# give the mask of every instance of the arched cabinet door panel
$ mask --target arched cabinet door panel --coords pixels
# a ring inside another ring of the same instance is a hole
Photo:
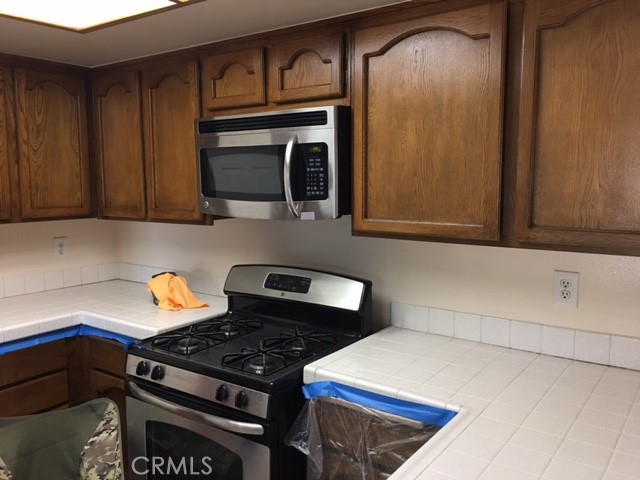
[[[104,218],[144,219],[146,214],[142,117],[142,111],[140,95],[140,77],[137,71],[108,75],[94,79],[93,86],[94,123],[98,169],[98,200],[99,215]]]
[[[612,249],[638,254],[640,250],[640,124],[640,58],[637,53],[640,42],[640,3],[634,0],[575,0],[568,2],[545,0],[526,0],[525,4],[522,82],[519,123],[516,210],[516,239],[526,243],[585,247],[599,249]]]
[[[359,28],[355,33],[355,47],[353,92],[354,142],[354,193],[353,230],[360,234],[431,239],[446,238],[453,239],[498,240],[500,232],[500,214],[504,77],[504,48],[506,5],[503,1],[460,10],[406,19],[392,24]]]
[[[144,70],[142,76],[144,137],[147,202],[147,216],[149,220],[188,222],[203,222],[203,215],[199,213],[197,191],[197,170],[195,146],[195,119],[200,116],[197,62],[193,61],[163,64]]]
[[[208,112],[239,107],[255,106],[264,105],[266,101],[265,72],[264,61],[264,48],[258,47],[234,52],[218,54],[206,57],[202,61],[203,93],[203,109]]]
[[[269,49],[269,101],[276,103],[281,103],[342,97],[344,93],[344,35],[342,31],[336,31],[308,36],[292,38],[277,44]]]
[[[88,138],[86,112],[85,81],[82,76],[70,75],[15,68],[17,133],[18,141],[22,218],[33,219],[89,216],[91,212],[91,201]]]

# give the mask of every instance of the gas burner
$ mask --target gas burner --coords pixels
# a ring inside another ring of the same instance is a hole
[[[225,335],[228,339],[233,338],[261,329],[263,325],[261,321],[253,318],[248,318],[231,312],[223,317],[213,318],[202,322],[193,326],[192,330],[197,333],[207,332],[208,333],[220,333]]]
[[[244,370],[259,375],[266,375],[270,372],[272,372],[279,368],[278,364],[282,363],[282,359],[263,353],[257,353],[246,360],[244,366]]]
[[[243,348],[237,353],[232,353],[224,355],[221,362],[222,365],[237,369],[243,372],[263,376],[267,376],[296,362],[303,358],[303,353],[298,349],[284,349],[277,346],[269,348],[265,346],[265,342],[261,340],[259,349],[251,348]]]
[[[294,350],[299,351],[301,355],[310,355],[325,349],[327,347],[335,344],[337,340],[335,335],[327,333],[313,331],[307,332],[302,332],[297,326],[294,332],[283,332],[277,337],[272,337],[265,339],[263,343],[264,347],[270,349],[277,348],[281,350],[293,351]]]
[[[195,332],[191,331],[180,333],[160,334],[152,340],[152,346],[171,352],[183,355],[190,355],[216,345],[226,342],[226,337],[224,334],[215,332]]]
[[[205,339],[201,338],[202,337],[186,335],[179,339],[175,343],[175,349],[176,353],[180,353],[184,355],[188,355],[204,349],[209,347],[208,343]]]

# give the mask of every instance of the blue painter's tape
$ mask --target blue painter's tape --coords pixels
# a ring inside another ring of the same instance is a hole
[[[455,417],[456,412],[431,406],[411,402],[382,395],[327,381],[328,382],[316,382],[303,386],[303,393],[307,399],[319,397],[328,397],[341,399],[354,404],[374,409],[425,423],[442,427]]]
[[[126,350],[128,346],[137,341],[136,339],[87,325],[79,325],[75,326],[53,331],[5,343],[0,344],[0,355],[9,353],[31,347],[48,343],[65,338],[70,338],[80,336],[91,336],[104,338],[117,341],[123,344]]]

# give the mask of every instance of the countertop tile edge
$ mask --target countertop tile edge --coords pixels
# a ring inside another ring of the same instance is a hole
[[[66,311],[64,306],[56,305],[55,312],[47,317],[46,310],[52,310],[51,303],[44,303],[41,311],[32,308],[24,309],[16,314],[15,324],[4,324],[0,330],[0,344],[7,343],[75,326],[86,325],[138,339],[154,335],[170,329],[182,327],[210,317],[225,313],[227,308],[227,298],[213,295],[203,294],[204,300],[208,302],[210,306],[200,311],[193,309],[187,309],[177,312],[168,312],[161,325],[149,325],[142,321],[136,322],[135,318],[143,317],[133,307],[129,313],[130,317],[126,318],[120,315],[110,315],[81,308],[77,309],[71,307]],[[31,295],[40,295],[45,294],[47,299],[60,297],[59,303],[69,302],[68,296],[71,289],[80,287],[62,288],[54,291],[36,292]],[[130,282],[123,280],[112,280],[107,282],[107,287],[120,288],[127,286]],[[149,307],[150,298],[145,295],[144,300],[140,300],[140,304]],[[87,306],[89,302],[84,296],[79,306]],[[97,299],[105,294],[98,290],[94,293]],[[141,295],[146,293],[146,285],[141,288]],[[19,297],[27,298],[29,294]],[[27,318],[32,315],[34,319]],[[8,297],[14,299],[18,297]]]

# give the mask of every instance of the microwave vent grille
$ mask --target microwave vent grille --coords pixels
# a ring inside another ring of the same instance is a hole
[[[323,110],[302,112],[256,116],[237,118],[202,120],[198,121],[198,130],[200,134],[256,130],[268,130],[276,128],[295,128],[307,126],[318,126],[327,125],[327,111]]]

